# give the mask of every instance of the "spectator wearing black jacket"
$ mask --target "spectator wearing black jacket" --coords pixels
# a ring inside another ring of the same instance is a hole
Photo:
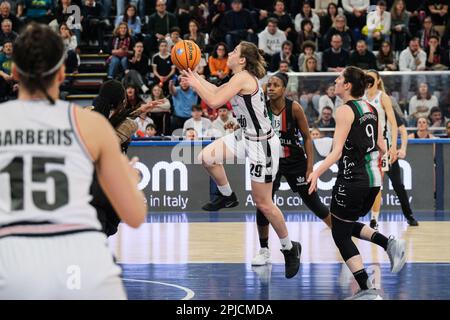
[[[430,70],[447,70],[449,65],[449,57],[445,50],[440,47],[439,42],[439,37],[434,35],[429,37],[428,46],[425,51],[427,55],[426,67]]]
[[[270,71],[272,72],[276,72],[279,68],[280,62],[282,61],[286,61],[289,65],[290,69],[295,72],[299,72],[298,63],[298,55],[297,55],[293,53],[294,47],[293,43],[291,41],[287,40],[282,43],[282,49],[279,53],[272,56],[272,60],[270,66]]]
[[[0,23],[5,19],[9,19],[12,23],[12,27],[13,31],[19,33],[21,26],[22,25],[20,20],[11,11],[11,6],[9,2],[5,1],[2,1],[0,5]]]
[[[103,7],[100,3],[95,0],[86,0],[82,8],[82,14],[83,18],[82,22],[83,26],[83,32],[86,38],[93,42],[93,45],[97,45],[97,41],[100,48],[100,50],[104,50],[104,32],[105,28],[109,23],[107,22],[107,18],[103,16],[104,11]]]
[[[331,48],[324,50],[322,60],[323,61],[322,65],[323,71],[341,72],[348,64],[349,60],[349,52],[342,48],[342,37],[338,34],[331,37]]]
[[[349,60],[349,65],[358,67],[364,70],[368,70],[370,69],[377,70],[377,66],[376,59],[375,55],[370,51],[369,52],[365,40],[358,40],[355,51],[351,53]]]
[[[167,11],[166,0],[156,0],[156,12],[149,16],[148,29],[148,37],[144,40],[144,44],[146,55],[158,51],[158,42],[164,39],[168,36],[170,36],[170,30],[174,27],[178,27],[178,23],[175,15]]]
[[[0,48],[6,42],[14,42],[15,40],[18,36],[18,34],[12,30],[12,23],[9,19],[5,19],[1,22],[0,39]]]
[[[134,47],[134,52],[133,56],[129,61],[128,65],[128,69],[125,71],[126,75],[124,79],[124,86],[126,87],[130,84],[141,89],[144,94],[150,89],[146,86],[147,84],[147,79],[150,72],[149,59],[145,54],[143,54],[144,47],[142,42],[137,42]]]
[[[255,33],[256,27],[256,23],[252,18],[249,10],[243,9],[241,0],[233,0],[231,5],[233,9],[226,12],[221,26],[225,34],[225,41],[229,49],[232,50],[240,41],[245,40],[252,42],[257,44],[257,36]]]

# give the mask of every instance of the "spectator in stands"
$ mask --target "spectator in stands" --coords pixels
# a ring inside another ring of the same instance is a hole
[[[435,136],[430,133],[429,129],[429,125],[428,121],[426,117],[419,117],[417,120],[417,131],[408,135],[408,138],[422,139],[426,139],[435,138]]]
[[[374,39],[378,42],[386,41],[390,41],[391,25],[391,16],[390,12],[386,11],[386,2],[383,0],[379,0],[377,3],[376,10],[368,13],[367,18],[367,30],[368,28],[367,39],[368,49],[372,52],[374,45]]]
[[[184,0],[176,0],[176,7],[174,12],[176,16],[178,23],[178,25],[183,34],[188,32],[188,28],[189,20],[192,18],[191,13],[192,8],[193,10],[193,6],[198,1]]]
[[[157,130],[157,135],[163,135],[167,136],[171,134],[170,127],[170,117],[171,105],[169,100],[164,95],[162,88],[157,84],[152,87],[150,96],[147,102],[151,101],[155,101],[159,100],[160,102],[159,104],[150,110],[150,116],[154,122]]]
[[[128,58],[132,53],[133,43],[130,31],[127,23],[122,22],[114,31],[113,34],[111,50],[112,55],[111,55],[108,68],[108,78],[111,79],[115,78],[119,72],[120,66],[124,72],[128,69]]]
[[[437,97],[431,94],[428,89],[428,85],[425,83],[421,83],[418,90],[417,94],[410,99],[409,106],[410,124],[414,125],[419,117],[428,117],[430,110],[434,107],[438,107],[439,105]]]
[[[5,42],[9,41],[14,42],[18,35],[15,31],[12,30],[12,24],[11,20],[7,19],[5,19],[1,22],[0,41],[0,47],[2,47]]]
[[[171,126],[172,131],[183,127],[184,123],[191,117],[192,107],[193,105],[197,105],[198,101],[198,96],[196,92],[191,88],[187,82],[183,81],[179,82],[179,86],[175,87],[173,80],[169,80],[169,91],[172,96],[173,106],[173,110]]]
[[[318,72],[318,62],[315,56],[309,56],[304,59],[304,63],[300,71],[303,72]]]
[[[269,18],[267,26],[262,32],[258,34],[258,45],[259,49],[264,50],[264,56],[268,65],[272,60],[273,56],[281,52],[281,47],[283,42],[287,40],[284,32],[278,29],[278,21],[274,18]]]
[[[269,69],[271,72],[275,72],[279,67],[280,62],[284,60],[288,62],[290,67],[293,71],[299,71],[298,64],[299,63],[298,59],[299,59],[297,55],[292,52],[294,48],[293,43],[289,40],[287,40],[282,43],[281,50],[282,51],[277,54],[273,55],[271,63]]]
[[[13,44],[10,40],[4,43],[3,52],[0,52],[0,102],[7,101],[8,97],[12,95],[15,83],[13,77],[11,73],[12,60]]]
[[[32,0],[23,0],[23,4],[25,12],[25,22],[27,23],[31,21],[34,21],[39,23],[48,24],[53,13],[54,7],[53,0],[42,0],[38,1]]]
[[[143,98],[142,100],[139,96],[139,88],[135,86],[132,84],[127,84],[126,89],[126,99],[125,108],[128,109],[133,109],[131,110],[137,109],[143,105],[144,103]],[[144,130],[141,131],[145,132],[145,127],[144,125]]]
[[[327,31],[322,40],[323,44],[323,48],[326,49],[330,48],[331,38],[338,33],[341,37],[343,43],[342,47],[348,52],[351,52],[355,45],[354,40],[352,33],[348,27],[347,28],[346,17],[343,15],[338,15],[336,18],[334,23],[331,28]]]
[[[391,39],[393,51],[398,52],[402,51],[407,45],[407,40],[410,36],[409,26],[410,14],[406,9],[405,0],[395,0],[391,10]]]
[[[0,22],[1,24],[3,20],[7,19],[11,21],[12,23],[12,29],[17,33],[18,33],[20,29],[22,24],[21,23],[17,16],[11,12],[11,4],[6,1],[2,1],[0,5]]]
[[[168,82],[176,72],[176,66],[172,64],[168,47],[168,44],[166,40],[161,40],[159,44],[159,52],[155,54],[152,58],[152,68],[154,76],[153,83],[158,84],[163,88],[163,93],[167,94],[169,89]]]
[[[310,41],[305,41],[302,46],[301,51],[302,52],[299,57],[298,62],[298,66],[299,70],[303,70],[304,68],[305,60],[310,57],[314,57],[316,59],[317,65],[317,70],[320,71],[322,70],[322,61],[321,57],[318,53],[314,52],[316,51],[316,46],[314,42]]]
[[[149,54],[157,50],[159,41],[163,40],[169,35],[170,31],[173,27],[178,26],[175,15],[171,13],[166,11],[166,0],[156,0],[156,12],[150,15],[148,23],[148,35],[144,42],[145,53]]]
[[[312,127],[310,133],[310,137],[311,135],[312,140],[323,138],[323,134],[321,130],[320,132],[320,129],[316,127]]]
[[[188,29],[189,27],[189,33],[185,34],[183,38],[185,40],[191,40],[195,42],[203,52],[207,43],[206,42],[206,38],[205,34],[199,31],[199,25],[197,21],[192,19],[189,22]]]
[[[394,71],[398,70],[397,62],[393,51],[390,43],[385,41],[381,45],[381,47],[377,55],[376,61],[377,65],[377,69],[381,71]]]
[[[412,38],[409,43],[409,47],[403,50],[400,55],[399,62],[399,67],[400,71],[421,71],[425,70],[426,66],[426,53],[421,49],[418,38]]]
[[[79,65],[79,58],[77,52],[76,52],[78,44],[77,42],[77,38],[65,23],[61,23],[59,30],[59,33],[64,43],[67,54],[67,59],[65,63],[66,69],[66,73],[77,73]]]
[[[227,105],[224,105],[218,108],[218,116],[212,123],[213,135],[216,137],[220,137],[224,136],[229,133],[233,132],[235,127],[238,125],[237,120],[234,118],[229,110]]]
[[[446,26],[448,21],[448,4],[449,4],[447,0],[425,0],[425,4],[434,25],[439,34],[443,35]]]
[[[220,41],[215,47],[212,53],[209,57],[208,62],[210,73],[210,79],[208,79],[217,85],[225,82],[229,79],[230,71],[227,65],[228,55],[228,50],[226,44]]]
[[[240,41],[245,40],[255,43],[257,43],[257,38],[255,34],[255,31],[257,27],[256,24],[252,18],[249,10],[243,8],[242,1],[240,0],[232,0],[231,6],[232,10],[227,11],[222,22],[222,28],[225,34],[225,41],[227,45],[230,50],[234,49],[235,45],[239,43]]]
[[[130,30],[131,30],[131,34],[134,39],[137,40],[141,38],[141,32],[142,24],[141,20],[139,16],[137,16],[137,8],[133,4],[129,4],[126,8],[125,13],[124,15],[117,15],[115,20],[115,24],[116,28],[121,22],[123,22],[127,23]]]
[[[335,128],[336,124],[335,120],[333,117],[333,110],[331,106],[324,106],[322,110],[321,115],[317,122],[314,124],[319,128]],[[334,132],[330,131],[326,131],[324,135],[328,137],[332,137]]]
[[[193,128],[187,128],[184,132],[184,136],[185,140],[187,140],[194,141],[198,139],[198,135],[196,130]]]
[[[144,47],[142,42],[137,42],[134,47],[133,54],[132,58],[128,61],[128,68],[125,72],[125,77],[123,81],[125,86],[130,83],[140,88],[144,94],[150,89],[147,86],[147,81],[150,71],[149,62],[149,58],[143,53]]]
[[[440,47],[439,42],[439,36],[430,36],[428,42],[428,46],[425,51],[426,51],[427,58],[426,65],[427,69],[432,70],[448,70],[449,62],[449,58],[448,54],[445,50]]]
[[[428,118],[429,122],[431,127],[445,127],[445,118],[443,117],[441,109],[438,107],[435,107],[431,108]],[[441,132],[435,131],[435,134],[444,134],[444,132]]]
[[[446,137],[444,138],[450,138],[450,120],[446,122]]]
[[[153,121],[146,113],[142,113],[134,120],[138,127],[136,134],[137,136],[144,137],[146,136],[147,126],[150,125],[154,125]]]
[[[301,24],[303,20],[309,20],[312,22],[313,28],[312,30],[317,34],[319,35],[320,33],[320,20],[316,13],[315,14],[312,10],[311,5],[308,1],[304,1],[300,11],[295,17],[294,26],[295,24],[295,30],[299,33],[302,29]]]
[[[168,44],[168,52],[170,53],[173,46],[177,43],[182,40],[181,37],[181,29],[178,27],[173,27],[170,31],[170,32],[169,36],[166,37],[166,40]]]
[[[320,29],[322,34],[325,34],[335,23],[335,21],[339,13],[337,4],[333,2],[329,2],[327,6],[326,9],[325,13],[321,19],[321,25]],[[318,9],[317,4],[317,0],[316,3],[316,14]],[[320,1],[323,2],[327,2],[329,1]]]
[[[73,5],[71,0],[60,0],[57,5],[55,11],[55,19],[50,22],[49,25],[53,30],[53,31],[57,32],[62,24],[65,23],[67,26],[77,38],[77,42],[80,43],[81,41],[81,32],[82,28],[81,23],[74,18],[74,12],[68,8]],[[80,15],[81,13],[81,7],[80,9]]]
[[[439,38],[439,33],[435,28],[433,25],[431,17],[426,17],[423,22],[423,29],[419,31],[420,46],[424,49],[428,48],[428,43],[431,36],[438,36]]]
[[[105,48],[104,39],[104,34],[105,28],[110,24],[106,16],[104,16],[104,10],[101,4],[93,0],[86,0],[82,7],[82,14],[83,18],[82,22],[83,30],[83,35],[85,39],[89,40],[89,44],[94,46],[99,45],[100,52],[103,52]],[[117,37],[117,32],[120,28],[120,23],[119,26],[114,30],[113,37]]]
[[[203,113],[202,107],[197,104],[192,106],[191,118],[184,122],[183,129],[183,131],[185,131],[189,128],[193,128],[195,129],[197,133],[199,138],[205,137],[209,135],[208,134],[211,128],[212,124],[210,120],[208,118],[202,117]]]
[[[333,82],[332,84],[328,85],[325,94],[320,97],[318,110],[319,114],[322,114],[322,111],[325,106],[328,106],[332,108],[334,114],[334,110],[339,106],[343,104],[342,100],[337,96],[335,94],[335,86]]]
[[[283,0],[276,0],[274,4],[274,9],[272,13],[269,13],[269,18],[276,18],[278,21],[278,28],[284,32],[287,39],[293,43],[295,42],[297,37],[295,29],[294,23],[291,17],[285,10],[285,4]]]
[[[369,51],[366,42],[363,40],[359,40],[356,45],[356,49],[350,56],[349,61],[349,65],[358,67],[365,70],[372,69],[376,70],[377,69],[376,58],[372,51]]]
[[[148,137],[153,137],[157,135],[157,131],[155,125],[150,123],[146,126],[145,135],[145,137],[150,138]]]
[[[299,49],[300,51],[302,46],[305,41],[310,41],[314,43],[315,43],[316,47],[317,47],[319,41],[319,37],[318,34],[313,31],[313,25],[311,21],[306,19],[302,21],[301,26],[301,30],[298,34],[297,43],[298,47],[298,51]]]
[[[322,67],[323,71],[341,72],[349,62],[349,52],[342,48],[342,37],[338,34],[334,34],[331,39],[331,47],[323,52],[322,63]]]
[[[342,4],[348,23],[349,27],[353,30],[362,30],[366,23],[366,15],[370,4],[370,0],[342,0]]]
[[[208,25],[210,28],[209,36],[209,40],[210,44],[214,45],[220,42],[225,41],[224,36],[225,38],[225,32],[222,28],[223,22],[225,15],[226,5],[224,1],[220,0],[216,0],[213,2],[209,2],[209,6]]]
[[[146,9],[145,4],[146,0],[132,0],[129,2],[133,2],[135,3],[135,7],[139,8],[139,15],[141,22],[143,22],[145,18],[145,11]],[[116,10],[117,16],[122,16],[126,14],[125,3],[129,1],[123,0],[117,0]],[[151,2],[149,1],[147,0],[147,2]]]

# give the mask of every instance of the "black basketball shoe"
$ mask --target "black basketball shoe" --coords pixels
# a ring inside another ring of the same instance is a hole
[[[301,246],[299,242],[292,241],[292,248],[289,250],[281,250],[284,256],[285,260],[285,277],[289,279],[290,278],[294,277],[298,272],[300,264]]]
[[[236,196],[234,192],[229,196],[225,196],[218,192],[215,200],[206,204],[202,207],[203,210],[208,211],[217,211],[224,208],[229,208],[236,207],[239,203]]]

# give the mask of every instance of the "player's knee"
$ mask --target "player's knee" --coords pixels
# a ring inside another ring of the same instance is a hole
[[[260,211],[261,211],[264,216],[266,216],[272,213],[273,211],[273,206],[274,206],[272,201],[268,201],[265,199],[257,199],[256,201],[255,199],[256,208]]]
[[[199,153],[198,158],[197,158],[200,163],[205,167],[210,167],[214,165],[214,159],[206,152],[203,151]]]

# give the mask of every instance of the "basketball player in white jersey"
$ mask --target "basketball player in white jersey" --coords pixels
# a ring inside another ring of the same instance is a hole
[[[377,70],[369,70],[366,74],[375,80],[373,85],[369,86],[364,95],[363,99],[368,101],[371,105],[375,107],[378,113],[382,130],[381,134],[386,144],[388,152],[383,159],[380,159],[382,170],[382,178],[385,172],[389,170],[389,164],[391,164],[397,160],[397,148],[398,128],[390,97],[385,93],[384,84]],[[381,189],[372,208],[370,227],[377,230],[378,226],[377,222],[381,206]]]
[[[218,87],[210,83],[191,70],[183,71],[182,81],[187,81],[209,107],[218,108],[230,100],[241,128],[239,131],[221,138],[210,144],[200,153],[199,158],[208,172],[216,182],[219,192],[216,200],[205,205],[203,209],[210,211],[215,211],[223,208],[236,206],[238,201],[229,184],[223,165],[224,160],[236,158],[243,159],[247,156],[250,162],[250,171],[253,200],[256,204],[257,209],[264,215],[271,224],[279,237],[285,259],[285,276],[290,279],[298,273],[301,248],[299,243],[289,239],[287,227],[282,213],[272,200],[272,185],[277,173],[279,162],[280,140],[273,130],[268,115],[265,103],[264,94],[257,81],[266,74],[264,59],[256,46],[252,43],[243,41],[229,54],[227,64],[233,74],[230,81]]]
[[[19,99],[0,105],[0,299],[125,299],[126,295],[120,278],[120,269],[114,262],[94,209],[89,203],[91,199],[89,192],[95,168],[103,188],[122,220],[132,227],[137,227],[144,221],[146,210],[142,193],[137,190],[137,176],[121,153],[117,139],[112,128],[104,117],[59,100],[59,87],[65,77],[65,51],[62,39],[46,26],[32,23],[16,41],[14,48],[12,74],[20,83]]]

